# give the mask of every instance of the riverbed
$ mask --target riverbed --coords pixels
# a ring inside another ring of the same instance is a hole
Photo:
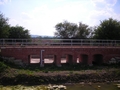
[[[68,84],[64,85],[67,87],[67,90],[120,90],[120,88],[118,88],[116,84],[118,83],[90,83],[84,84],[86,83],[81,83],[79,84]],[[47,90],[47,86],[49,85],[42,85],[28,86],[21,85],[9,86],[4,86],[0,85],[0,90]]]

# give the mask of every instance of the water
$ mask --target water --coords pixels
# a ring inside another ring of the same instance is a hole
[[[65,85],[67,86],[67,90],[120,90],[120,87],[119,89],[115,83],[108,83],[110,84],[104,83],[96,83],[98,84],[94,83],[95,84],[88,83],[90,84],[79,84]],[[21,85],[11,86],[4,86],[0,85],[0,90],[48,90],[46,89],[47,85],[43,85],[31,86],[25,86]]]
[[[117,86],[117,85],[111,83],[111,84],[100,83],[94,84],[96,83],[92,84],[77,84],[69,86],[68,85],[68,90],[120,90]]]

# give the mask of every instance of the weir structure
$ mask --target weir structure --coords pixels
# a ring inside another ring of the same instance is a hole
[[[61,67],[63,63],[66,63],[71,65],[76,64],[91,65],[96,64],[101,65],[99,64],[107,63],[113,58],[120,58],[120,40],[105,40],[87,39],[0,39],[0,52],[1,56],[8,57],[13,57],[17,59],[21,59],[23,63],[28,64],[33,64],[37,63],[42,67],[44,67],[45,64],[48,64],[47,62],[47,61],[50,62],[49,64],[54,64],[55,65],[59,67]],[[38,58],[38,62],[32,63],[35,59],[36,61]]]

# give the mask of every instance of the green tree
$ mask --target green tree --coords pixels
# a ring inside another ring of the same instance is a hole
[[[107,20],[101,21],[101,24],[97,27],[95,29],[93,38],[98,39],[103,39],[116,40],[120,40],[120,21],[115,20],[111,18],[110,18]]]
[[[5,18],[3,14],[1,12],[0,15],[0,38],[7,38],[9,35],[9,27],[10,27],[8,23],[8,18]]]
[[[25,29],[21,26],[12,26],[11,28],[10,26],[9,34],[9,38],[16,39],[30,39],[29,30]]]
[[[78,38],[85,39],[90,37],[91,29],[88,25],[84,24],[83,25],[80,21],[77,32],[76,33],[76,38]]]
[[[82,24],[80,21],[79,26],[77,24],[68,22],[69,21],[65,21],[62,23],[58,23],[55,27],[56,29],[55,36],[61,38],[75,38],[73,39],[80,38],[88,38],[88,37],[90,34],[90,27],[89,29],[88,25]]]
[[[63,23],[59,23],[54,27],[56,28],[55,37],[64,38],[71,38],[75,37],[75,33],[78,28],[76,24],[68,22],[69,21],[64,21]]]

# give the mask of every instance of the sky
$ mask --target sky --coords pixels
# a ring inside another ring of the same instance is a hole
[[[5,17],[9,18],[9,23],[11,26],[15,26],[17,25],[22,26],[26,29],[28,29],[31,35],[35,35],[50,36],[54,36],[55,29],[55,25],[66,20],[69,22],[79,24],[77,23],[81,22],[92,27],[97,26],[101,23],[99,22],[102,21],[106,19],[112,18],[117,20],[120,21],[120,0],[0,0],[0,12],[4,14],[5,16]]]

